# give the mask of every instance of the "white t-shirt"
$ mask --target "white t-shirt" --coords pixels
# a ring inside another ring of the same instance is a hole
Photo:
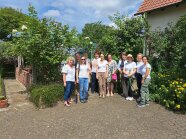
[[[79,74],[79,78],[89,78],[89,71],[88,73],[89,69],[89,64],[84,65],[80,65],[78,64],[76,68],[79,70]],[[80,68],[81,69],[79,69],[79,68]]]
[[[142,67],[144,63],[142,62],[137,62],[137,67],[136,65],[137,70],[137,74],[138,73],[142,74]]]
[[[63,71],[61,72],[66,74],[66,81],[70,81],[75,82],[75,67],[74,66],[72,67],[68,66],[70,65],[65,65],[62,70]]]
[[[106,72],[106,67],[108,64],[108,63],[105,59],[104,61],[100,62],[102,61],[98,61],[98,72]]]
[[[96,73],[96,69],[98,62],[99,60],[100,62],[100,58],[96,59],[94,58],[92,62],[92,72],[95,73]]]
[[[146,73],[147,68],[150,68],[150,71],[148,76],[146,77],[149,79],[151,79],[150,75],[151,71],[151,65],[149,63],[145,65],[143,64],[142,68],[141,72],[142,70],[142,77],[144,77]]]
[[[133,71],[136,67],[136,63],[134,62],[129,62],[131,63],[127,62],[124,67],[124,70],[129,73]],[[128,77],[125,73],[124,76],[124,77]]]

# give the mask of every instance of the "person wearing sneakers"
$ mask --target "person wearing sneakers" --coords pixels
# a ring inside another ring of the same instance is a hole
[[[65,100],[64,105],[66,106],[70,106],[70,102],[71,104],[70,99],[71,95],[74,89],[75,81],[75,72],[74,59],[73,57],[69,57],[67,60],[67,64],[63,67],[62,71],[63,75],[63,81],[65,89],[64,94],[64,102]]]
[[[108,62],[104,59],[104,55],[102,53],[100,56],[100,59],[101,57],[100,61],[98,61],[96,73],[96,76],[98,80],[99,86],[99,97],[103,97],[104,99],[106,92],[106,80],[108,76]]]
[[[117,69],[117,65],[116,61],[112,59],[112,55],[110,54],[109,53],[107,57],[108,61],[108,71],[107,86],[107,96],[113,96],[114,82],[113,77],[112,79],[113,75],[117,76],[116,73]]]
[[[125,64],[123,72],[124,72],[124,79],[126,86],[125,93],[124,91],[125,95],[127,101],[128,100],[132,101],[133,99],[133,92],[131,88],[133,75],[136,73],[136,64],[137,63],[133,62],[133,56],[130,54],[128,54],[127,57],[127,63]]]
[[[150,76],[151,70],[151,66],[148,62],[148,60],[147,56],[143,56],[143,63],[144,63],[141,72],[142,70],[142,75],[143,79],[142,79],[141,94],[141,98],[140,103],[136,106],[140,107],[144,107],[149,105],[149,87],[148,89],[150,82],[151,78]]]
[[[75,82],[79,83],[79,88],[80,98],[80,102],[82,103],[86,103],[88,99],[88,92],[89,80],[89,76],[91,69],[90,70],[90,65],[87,61],[86,63],[86,59],[83,55],[83,57],[81,57],[80,65],[79,63],[76,68],[77,70],[76,69],[76,74],[77,78],[76,76],[77,81]]]
[[[141,97],[140,89],[141,89],[142,75],[142,71],[141,70],[143,66],[143,62],[142,57],[143,57],[142,53],[138,53],[137,56],[137,73],[136,71],[135,76],[137,81],[138,93],[138,97],[137,101],[140,101]]]

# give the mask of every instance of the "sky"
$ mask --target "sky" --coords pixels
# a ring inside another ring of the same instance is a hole
[[[102,21],[103,24],[109,25],[113,25],[113,23],[109,20],[108,16],[111,15],[111,16],[118,11],[119,12],[124,15],[133,16],[134,14],[138,9],[143,0],[0,0],[0,7],[11,7],[17,9],[21,9],[23,13],[28,13],[27,9],[28,9],[29,2],[30,3],[35,7],[38,13],[39,18],[46,17],[54,18],[55,20],[61,22],[64,26],[64,24],[68,24],[71,28],[76,27],[80,33],[82,29],[86,23],[91,23],[99,21]]]

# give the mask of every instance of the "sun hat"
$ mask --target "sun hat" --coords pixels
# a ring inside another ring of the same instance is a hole
[[[134,57],[130,54],[128,54],[127,57],[128,59],[129,57],[132,58]]]

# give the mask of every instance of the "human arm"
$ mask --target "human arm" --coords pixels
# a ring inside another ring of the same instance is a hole
[[[63,73],[63,79],[64,87],[66,87],[66,73]]]
[[[117,71],[117,64],[115,60],[114,62],[114,66],[112,74],[115,74]]]
[[[121,62],[121,60],[119,60],[117,67],[117,68],[121,74],[123,71],[124,70],[120,68]]]
[[[148,67],[147,66],[145,75],[142,80],[142,85],[150,73],[150,68]]]
[[[98,65],[96,65],[96,77],[98,80]]]
[[[106,68],[105,77],[108,78],[108,64],[106,64]]]

